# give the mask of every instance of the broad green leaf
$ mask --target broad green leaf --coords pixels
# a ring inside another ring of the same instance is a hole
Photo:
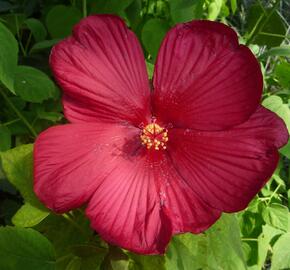
[[[105,14],[118,14],[128,7],[133,1],[134,0],[124,0],[120,1],[112,0],[90,0],[89,2],[91,9],[91,13]]]
[[[47,75],[41,71],[35,68],[27,66],[18,66],[16,70],[15,79],[15,90],[16,94],[26,101],[33,102],[41,102],[50,98],[53,98],[57,94],[57,90],[55,85],[51,79]]]
[[[11,133],[9,129],[5,126],[0,124],[0,151],[5,151],[9,149],[10,149],[11,145]]]
[[[18,44],[12,33],[0,22],[0,82],[2,82],[10,91],[14,93],[14,74],[17,66],[18,56]]]
[[[47,34],[46,28],[44,26],[41,21],[38,20],[34,18],[28,18],[30,19],[26,19],[24,22],[31,32],[32,33],[35,40],[37,42],[43,41],[46,38]]]
[[[284,121],[287,127],[289,132],[290,132],[290,111],[287,104],[283,104],[283,101],[279,96],[273,95],[264,100],[262,103],[263,106],[274,112],[281,117]]]
[[[13,224],[20,227],[32,227],[38,224],[49,215],[49,212],[45,209],[41,209],[32,205],[28,203],[25,203],[17,212],[13,217],[12,220]]]
[[[290,64],[286,62],[283,62],[279,64],[275,67],[274,73],[280,84],[285,88],[290,90],[290,75],[289,77],[290,71]]]
[[[261,57],[274,56],[281,56],[290,57],[290,45],[282,45],[278,47],[275,47],[271,48],[262,55],[261,56]]]
[[[263,8],[258,4],[254,4],[247,13],[246,21],[247,23],[246,27],[247,29],[249,40],[252,43],[260,45],[267,45],[268,47],[272,47],[279,46],[283,40],[283,36],[285,35],[286,31],[283,21],[278,13],[275,9],[275,7],[268,9]]]
[[[203,14],[203,7],[204,1],[202,0],[169,0],[170,6],[170,11],[172,19],[175,23],[186,22],[190,21],[194,19],[201,19]]]
[[[102,263],[106,254],[107,254],[107,249],[102,248],[95,246],[97,245],[89,244],[86,244],[82,245],[76,245],[71,247],[74,256],[71,262],[68,264],[71,264],[72,269],[89,270],[99,270]]]
[[[283,235],[278,239],[273,248],[273,253],[271,270],[278,270],[285,269],[285,270],[290,268],[290,244],[289,246],[290,240],[290,233],[287,233]]]
[[[165,267],[166,270],[174,270],[178,269],[189,270],[206,269],[207,263],[207,240],[205,235],[196,235],[188,233],[186,234],[178,235],[174,237],[171,241],[167,253],[166,251],[165,260],[166,260]],[[159,269],[158,267],[154,269]]]
[[[207,19],[210,20],[216,20],[221,11],[221,9],[223,4],[223,0],[210,0],[210,2],[208,8],[208,14]]]
[[[148,256],[131,253],[126,254],[128,255],[131,260],[130,270],[137,270],[141,269],[146,270],[156,269],[161,270],[165,270],[165,260],[164,256],[160,255],[152,256]],[[167,270],[170,268],[166,269]]]
[[[36,52],[42,50],[49,49],[59,42],[62,39],[52,39],[50,40],[45,40],[34,44],[30,51],[32,54],[32,52]]]
[[[262,269],[263,266],[267,257],[268,251],[270,247],[270,243],[271,241],[274,237],[283,233],[284,232],[280,230],[272,227],[268,225],[264,225],[262,229],[262,232],[258,238],[258,269]]]
[[[53,39],[62,38],[64,38],[70,35],[72,31],[72,29],[75,24],[79,22],[82,17],[81,11],[74,7],[61,5],[55,5],[49,12],[46,17],[46,23],[48,31]]]
[[[38,231],[42,231],[45,236],[52,242],[54,247],[55,247],[57,258],[67,255],[69,251],[76,256],[80,257],[80,253],[75,253],[75,250],[71,250],[73,246],[79,245],[86,244],[88,240],[93,238],[93,232],[90,227],[88,219],[82,214],[78,210],[73,213],[73,222],[72,222],[63,216],[51,214],[39,224],[35,227]]]
[[[129,261],[127,260],[112,260],[111,262],[111,266],[113,270],[129,270]]]
[[[154,18],[147,21],[143,27],[142,32],[142,41],[146,49],[151,55],[153,59],[155,59],[157,55],[160,45],[163,39],[169,28],[167,21],[160,19],[158,19]]]
[[[42,211],[48,211],[39,201],[33,191],[33,178],[32,174],[33,168],[33,156],[32,158],[33,144],[25,144],[12,149],[5,152],[0,153],[3,169],[8,180],[19,190],[25,201],[25,202],[29,203],[33,206],[40,209]]]
[[[32,229],[28,229],[13,227],[0,227],[0,269],[7,270],[56,270],[56,265],[55,256],[53,247],[49,241],[42,235],[38,232]]]
[[[265,208],[265,209],[262,214],[263,216],[263,218],[267,224],[278,229],[285,231],[287,231],[288,227],[288,208],[285,206],[280,204],[274,203]]]
[[[242,246],[240,235],[240,230],[236,216],[233,214],[223,214],[221,218],[217,221],[215,225],[210,228],[206,233],[208,242],[208,252],[207,256],[208,264],[214,269],[233,270],[246,269],[246,266]]]

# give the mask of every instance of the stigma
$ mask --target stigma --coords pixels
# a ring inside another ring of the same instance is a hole
[[[154,122],[149,124],[144,127],[140,136],[141,141],[142,145],[146,146],[147,149],[159,150],[161,149],[165,150],[166,148],[166,144],[168,140],[168,130],[155,123],[155,121],[152,121]]]

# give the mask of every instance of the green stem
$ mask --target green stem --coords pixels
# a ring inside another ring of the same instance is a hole
[[[249,37],[246,43],[246,45],[249,45],[252,41],[261,31],[268,22],[272,15],[275,11],[277,6],[279,5],[280,1],[281,0],[277,0],[273,6],[268,14],[265,13],[265,10],[262,11],[264,12],[263,14],[259,19]],[[263,21],[264,16],[266,16],[265,20]]]
[[[253,241],[257,242],[259,240],[255,238],[243,238],[240,240],[245,241]]]
[[[280,182],[274,191],[269,198],[268,202],[266,203],[267,207],[270,203],[272,199],[276,194],[280,188],[281,186]]]
[[[20,31],[19,28],[19,24],[17,15],[15,15],[15,19],[16,31],[19,44],[21,50],[25,58],[27,55],[23,45],[21,41]]]
[[[87,1],[85,0],[82,1],[83,5],[83,16],[84,18],[87,17]]]
[[[32,35],[31,31],[27,40],[27,42],[24,49],[27,56],[28,52],[28,48],[31,41]]]
[[[73,219],[69,213],[65,213],[61,215],[70,223],[70,224],[76,228],[86,237],[86,234],[82,227],[77,224]]]
[[[17,119],[12,120],[2,124],[2,125],[7,126],[8,126],[15,123],[16,122],[20,121],[22,119],[17,118]]]
[[[24,116],[15,106],[8,97],[3,90],[3,89],[0,88],[0,93],[4,99],[7,104],[15,113],[22,121],[27,127],[31,133],[34,137],[37,137],[37,134],[33,127],[32,127],[28,121]]]
[[[261,32],[258,34],[262,35],[275,37],[286,38],[290,38],[290,36],[288,35],[282,35],[273,33]]]

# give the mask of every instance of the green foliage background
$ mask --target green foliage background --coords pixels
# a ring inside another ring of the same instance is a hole
[[[281,157],[279,166],[268,183],[245,210],[236,214],[225,214],[217,223],[201,235],[183,234],[173,238],[164,256],[141,256],[107,244],[89,228],[89,223],[81,208],[62,215],[54,215],[39,202],[32,190],[32,153],[34,140],[41,131],[52,125],[64,123],[59,90],[52,78],[48,64],[49,53],[52,46],[71,33],[72,26],[78,22],[81,18],[94,13],[112,13],[123,17],[142,43],[150,77],[160,43],[168,29],[177,23],[198,19],[218,20],[231,26],[239,33],[240,42],[249,46],[260,62],[264,77],[263,105],[278,114],[290,130],[290,113],[289,109],[290,87],[290,0],[256,1],[240,0],[88,0],[29,0],[0,0],[0,184],[0,270],[97,270],[101,269],[186,270],[205,269],[238,270],[247,269],[251,270],[270,269],[275,270],[290,269],[290,184],[289,171],[290,143],[280,150]]]

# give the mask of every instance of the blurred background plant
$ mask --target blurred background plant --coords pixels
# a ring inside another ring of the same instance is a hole
[[[290,184],[289,171],[290,143],[280,150],[281,157],[279,165],[271,179],[246,210],[233,215],[226,214],[212,227],[204,233],[199,235],[186,234],[174,237],[165,256],[143,256],[134,254],[106,244],[89,227],[89,223],[81,209],[62,215],[56,215],[48,211],[38,200],[32,191],[32,157],[33,143],[37,135],[49,126],[65,122],[62,111],[60,90],[53,80],[48,63],[49,54],[52,46],[70,34],[73,26],[82,18],[95,13],[112,13],[121,16],[138,37],[142,44],[149,74],[151,79],[158,48],[165,34],[174,24],[195,19],[218,20],[231,26],[238,32],[240,42],[249,46],[260,62],[264,76],[263,105],[278,114],[290,129],[289,99],[290,95],[290,0],[267,1],[237,0],[69,0],[0,0],[0,155],[1,159],[0,174],[0,225],[0,270],[45,270],[62,269],[66,270],[129,269],[180,269],[184,270],[205,269],[253,270],[268,269],[276,270],[290,269]]]

